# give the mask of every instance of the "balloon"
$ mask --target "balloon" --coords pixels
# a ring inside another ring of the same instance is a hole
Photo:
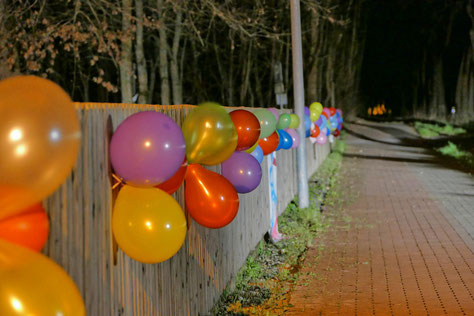
[[[305,106],[304,109],[304,115],[309,116],[310,116],[310,111],[309,107]]]
[[[142,263],[156,263],[164,261],[176,254],[181,247],[185,239],[187,229],[185,216],[179,204],[168,193],[156,188],[141,188],[125,185],[121,189],[115,202],[112,218],[112,227],[114,236],[121,249],[130,257]]]
[[[40,201],[55,191],[63,182],[69,174],[76,161],[80,143],[80,127],[77,114],[71,99],[62,88],[49,80],[33,76],[18,76],[6,79],[0,82],[0,206],[0,218],[11,216]]]
[[[320,128],[319,130],[318,126],[315,126],[313,130],[311,132],[311,137],[315,138],[316,137],[320,134]]]
[[[305,137],[309,137],[310,132],[311,128],[311,121],[309,117],[305,115],[304,118],[304,123],[305,129],[307,136]]]
[[[336,113],[336,109],[334,107],[330,107],[329,110],[330,116],[334,116]]]
[[[277,129],[285,129],[289,127],[291,122],[291,118],[290,114],[284,113],[282,113],[279,118],[277,125]]]
[[[230,116],[223,107],[216,103],[208,102],[194,108],[185,118],[182,128],[186,145],[186,155],[189,163],[199,163],[207,165],[216,165],[229,158],[235,150],[237,145],[238,139],[237,132]]]
[[[193,164],[188,167],[188,171],[185,180],[185,195],[186,207],[192,218],[201,225],[210,228],[220,228],[225,226],[231,222],[237,214],[239,206],[239,201],[237,193],[231,182],[221,175],[208,170],[197,164]]]
[[[312,144],[318,143],[317,142],[317,138],[315,137],[310,137],[310,140]]]
[[[340,136],[340,132],[341,131],[337,130],[334,132],[334,136],[336,137]]]
[[[292,137],[284,130],[278,130],[281,141],[281,148],[284,149],[289,149],[291,148],[293,144]]]
[[[236,150],[240,151],[245,150],[250,148],[257,143],[260,135],[260,123],[256,116],[252,113],[248,111],[244,110],[236,110],[229,113],[232,120],[236,130],[238,136],[238,140]]]
[[[325,107],[325,109],[324,107],[322,113],[326,114],[326,118],[329,118],[331,116],[329,108]]]
[[[279,151],[282,148],[283,138],[281,137],[280,130],[276,130],[276,132],[278,136],[278,145],[276,149],[275,150],[275,151]]]
[[[221,174],[230,181],[238,193],[248,193],[257,188],[260,183],[262,175],[262,172],[260,164],[252,155],[242,152],[235,152],[230,158],[222,163],[221,168]]]
[[[262,149],[264,155],[267,155],[274,151],[275,151],[278,146],[279,142],[279,137],[276,131],[268,137],[259,140],[259,144],[258,144]]]
[[[166,192],[171,195],[172,194],[178,190],[182,183],[183,183],[187,168],[187,163],[186,159],[185,159],[178,170],[171,178],[155,187]]]
[[[313,122],[317,120],[321,114],[323,109],[322,104],[318,102],[314,102],[310,105],[309,110],[310,108],[310,118]]]
[[[325,133],[327,137],[328,137],[330,133],[330,129],[327,127],[326,126],[323,130]]]
[[[338,124],[337,119],[335,117],[331,117],[330,121],[329,119],[330,122],[331,130],[335,130],[337,128]]]
[[[317,136],[316,141],[317,143],[323,145],[321,144],[325,144],[327,140],[327,136],[323,133],[321,133]]]
[[[247,153],[252,153],[256,148],[258,145],[258,140],[253,146],[246,150],[243,151]]]
[[[275,108],[268,108],[268,112],[269,110],[274,116],[276,121],[278,121],[279,117],[279,113],[277,109]]]
[[[80,293],[73,281],[62,268],[45,256],[23,247],[18,246],[0,239],[0,310],[2,316],[50,315],[79,316],[86,316],[85,309]]]
[[[293,129],[298,127],[300,125],[300,121],[299,117],[295,114],[290,114],[291,118],[291,122],[289,126],[289,128],[293,128]]]
[[[315,121],[315,125],[319,127],[320,128],[323,124],[323,116],[321,116]]]
[[[123,121],[117,128],[112,137],[110,145],[110,156],[112,165],[116,173],[125,180],[126,184],[131,184],[137,186],[154,186],[164,182],[169,179],[178,171],[185,156],[185,145],[183,135],[178,125],[169,117],[159,112],[146,111],[133,114]]]
[[[288,129],[287,132],[291,137],[292,139],[292,147],[290,148],[296,148],[298,147],[300,142],[300,138],[298,132],[296,130],[292,129]]]
[[[38,203],[22,211],[22,213],[0,220],[0,238],[38,252],[40,252],[44,246],[47,240],[49,231],[49,219],[41,204]]]
[[[251,155],[261,164],[263,160],[263,152],[260,146],[257,145],[254,151],[252,151]]]
[[[254,111],[255,116],[258,118],[260,123],[261,129],[260,139],[270,136],[275,130],[276,128],[276,121],[275,117],[273,113],[266,109],[259,109]]]

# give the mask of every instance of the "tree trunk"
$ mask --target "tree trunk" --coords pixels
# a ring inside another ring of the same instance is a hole
[[[137,68],[138,76],[139,92],[138,103],[145,104],[148,100],[148,80],[147,65],[144,52],[143,41],[143,0],[136,0],[136,16],[137,20],[136,41],[136,50]]]
[[[161,103],[164,105],[170,105],[170,90],[169,79],[168,64],[168,60],[167,51],[168,53],[167,34],[165,24],[164,11],[163,4],[163,0],[157,0],[157,6],[159,17],[160,22],[159,35],[159,45],[158,45],[160,61],[160,66],[161,92]]]
[[[182,25],[182,13],[181,2],[178,2],[178,6],[177,11],[175,23],[175,28],[172,47],[171,54],[170,72],[171,76],[172,83],[173,101],[174,104],[182,104],[182,86],[179,68],[178,61],[178,55],[180,44]]]
[[[134,77],[132,69],[132,37],[130,32],[131,28],[132,6],[132,0],[122,0],[122,39],[121,48],[120,71],[121,94],[123,103],[133,103],[133,93],[132,89]]]
[[[310,56],[308,56],[310,63],[310,70],[308,74],[307,85],[306,92],[307,90],[307,99],[310,103],[316,101],[318,97],[317,93],[318,87],[318,53],[317,55],[318,47],[318,36],[320,31],[319,26],[319,16],[315,8],[311,12],[311,31],[310,52]]]

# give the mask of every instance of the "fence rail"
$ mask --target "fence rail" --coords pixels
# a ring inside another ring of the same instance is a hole
[[[194,222],[190,223],[185,243],[179,252],[168,261],[158,264],[144,264],[134,261],[120,251],[114,241],[111,229],[111,216],[114,198],[117,192],[113,191],[109,160],[108,145],[113,130],[127,117],[136,112],[147,110],[163,112],[180,124],[193,106],[189,105],[169,106],[125,104],[76,103],[82,129],[82,144],[77,164],[67,181],[44,203],[50,217],[50,237],[44,251],[64,268],[76,283],[84,299],[88,316],[129,315],[145,316],[152,315],[206,315],[225,287],[245,261],[248,254],[256,245],[270,226],[268,192],[268,177],[266,159],[262,163],[262,182],[256,190],[248,194],[239,195],[240,207],[238,215],[230,225],[218,230],[204,228]],[[278,208],[280,215],[296,193],[296,150],[280,150],[277,154],[278,178]],[[307,162],[309,174],[313,174],[329,152],[329,145],[315,146],[307,142]],[[181,188],[173,195],[184,208],[184,192]]]

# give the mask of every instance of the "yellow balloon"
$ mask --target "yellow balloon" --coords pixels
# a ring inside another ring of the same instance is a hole
[[[258,140],[253,146],[246,150],[244,151],[247,153],[252,153],[258,145]]]
[[[6,79],[0,82],[0,219],[17,213],[43,199],[56,190],[69,174],[76,161],[80,142],[80,128],[76,111],[70,98],[62,88],[47,79],[31,76],[19,76]]]
[[[185,118],[182,128],[186,145],[186,153],[187,159],[190,164],[197,163],[208,165],[216,165],[228,159],[236,149],[238,136],[231,117],[223,107],[216,103],[207,102],[193,109]]]
[[[84,304],[80,294],[76,286],[73,281],[62,268],[45,256],[23,247],[18,246],[0,239],[0,315],[5,316],[53,315],[74,316],[82,316],[86,315]]]
[[[156,188],[139,188],[126,185],[119,192],[114,208],[112,219],[113,233],[117,242],[122,250],[129,256],[138,261],[145,263],[156,263],[164,261],[176,254],[184,242],[187,230],[186,219],[183,211],[180,206],[168,193]]]
[[[317,121],[323,110],[323,107],[321,103],[317,102],[313,102],[309,107],[310,113],[310,118],[312,122]]]
[[[300,120],[298,116],[299,115],[294,114],[290,114],[291,120],[289,127],[289,128],[294,129],[296,129],[300,124]]]

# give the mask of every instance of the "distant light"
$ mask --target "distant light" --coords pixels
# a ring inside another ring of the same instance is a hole
[[[151,142],[150,141],[146,141],[145,143],[145,147],[150,147],[151,146]]]
[[[213,126],[208,122],[206,120],[205,125],[206,128],[210,128]]]
[[[168,230],[169,228],[170,230],[171,226],[170,224],[166,224],[165,226]]]
[[[22,130],[18,128],[13,128],[15,129],[12,129],[9,135],[10,140],[13,142],[15,142],[21,140],[23,136]]]

